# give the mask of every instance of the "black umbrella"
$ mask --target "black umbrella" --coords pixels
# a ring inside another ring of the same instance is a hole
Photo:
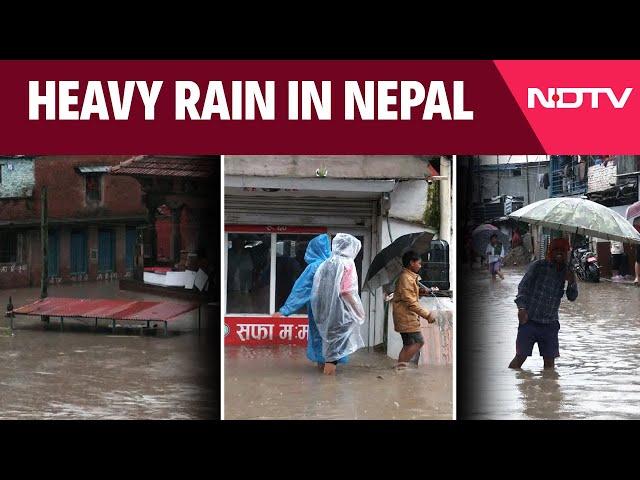
[[[509,245],[508,244],[510,240],[508,236],[492,224],[483,224],[476,228],[472,233],[472,238],[475,251],[480,255],[484,255],[487,246],[490,242],[491,236],[496,235],[501,243]]]
[[[428,251],[434,234],[430,232],[420,232],[401,236],[377,254],[373,260],[368,270],[363,289],[373,292],[380,287],[392,283],[401,272],[403,268],[402,261],[402,255],[406,252],[411,250],[415,251],[418,255],[422,255]]]

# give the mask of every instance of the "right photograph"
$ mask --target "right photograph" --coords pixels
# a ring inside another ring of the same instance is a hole
[[[640,375],[640,321],[637,314],[640,303],[640,205],[639,198],[640,155],[484,155],[456,157],[459,243],[458,260],[461,293],[458,303],[458,419],[640,419]]]

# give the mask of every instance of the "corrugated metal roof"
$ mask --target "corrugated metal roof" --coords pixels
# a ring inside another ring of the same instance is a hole
[[[136,301],[112,299],[88,299],[49,297],[15,309],[14,313],[18,314],[40,316],[93,318],[123,320],[156,321],[167,321],[175,318],[180,315],[199,308],[197,303],[178,303],[154,301]]]
[[[220,169],[219,156],[158,156],[144,155],[134,157],[123,162],[118,165],[111,168],[111,173],[120,175],[141,176],[178,177],[203,178],[208,178]]]

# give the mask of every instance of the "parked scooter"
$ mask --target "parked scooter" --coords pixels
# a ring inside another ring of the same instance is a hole
[[[581,245],[583,246],[578,246],[572,250],[570,261],[571,267],[579,278],[584,281],[595,282],[599,282],[600,278],[600,272],[596,254],[590,250],[587,246]]]

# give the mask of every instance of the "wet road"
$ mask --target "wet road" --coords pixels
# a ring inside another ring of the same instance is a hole
[[[338,374],[334,377],[324,376],[317,367],[305,358],[305,348],[283,346],[258,348],[242,347],[225,347],[225,419],[452,419],[452,368],[448,366],[423,366],[398,373],[393,370],[394,361],[382,353],[361,350],[352,356],[348,365],[338,365]]]
[[[560,310],[560,358],[556,359],[556,371],[545,372],[536,346],[520,372],[506,368],[514,355],[518,323],[516,306],[513,301],[524,269],[505,269],[505,280],[492,283],[487,273],[475,272],[467,276],[469,282],[464,290],[469,316],[461,324],[472,330],[474,340],[463,364],[473,366],[473,385],[472,418],[511,419],[619,419],[640,418],[640,289],[627,285],[604,282],[596,284],[579,282],[579,298],[573,303],[563,298]]]
[[[139,329],[119,329],[113,336],[106,320],[97,332],[93,331],[93,320],[65,319],[65,331],[60,333],[58,319],[52,318],[49,326],[44,327],[37,317],[18,317],[14,336],[4,327],[0,332],[0,419],[196,419],[217,417],[218,402],[212,403],[212,392],[209,387],[210,361],[203,338],[193,333],[197,320],[194,312],[171,324],[168,338],[151,333],[141,336]],[[50,287],[49,296],[149,299],[162,299],[152,295],[118,290],[117,281]],[[0,299],[3,311],[10,294],[16,307],[38,299],[39,289],[0,290]],[[2,313],[0,326],[7,327],[8,323]]]

